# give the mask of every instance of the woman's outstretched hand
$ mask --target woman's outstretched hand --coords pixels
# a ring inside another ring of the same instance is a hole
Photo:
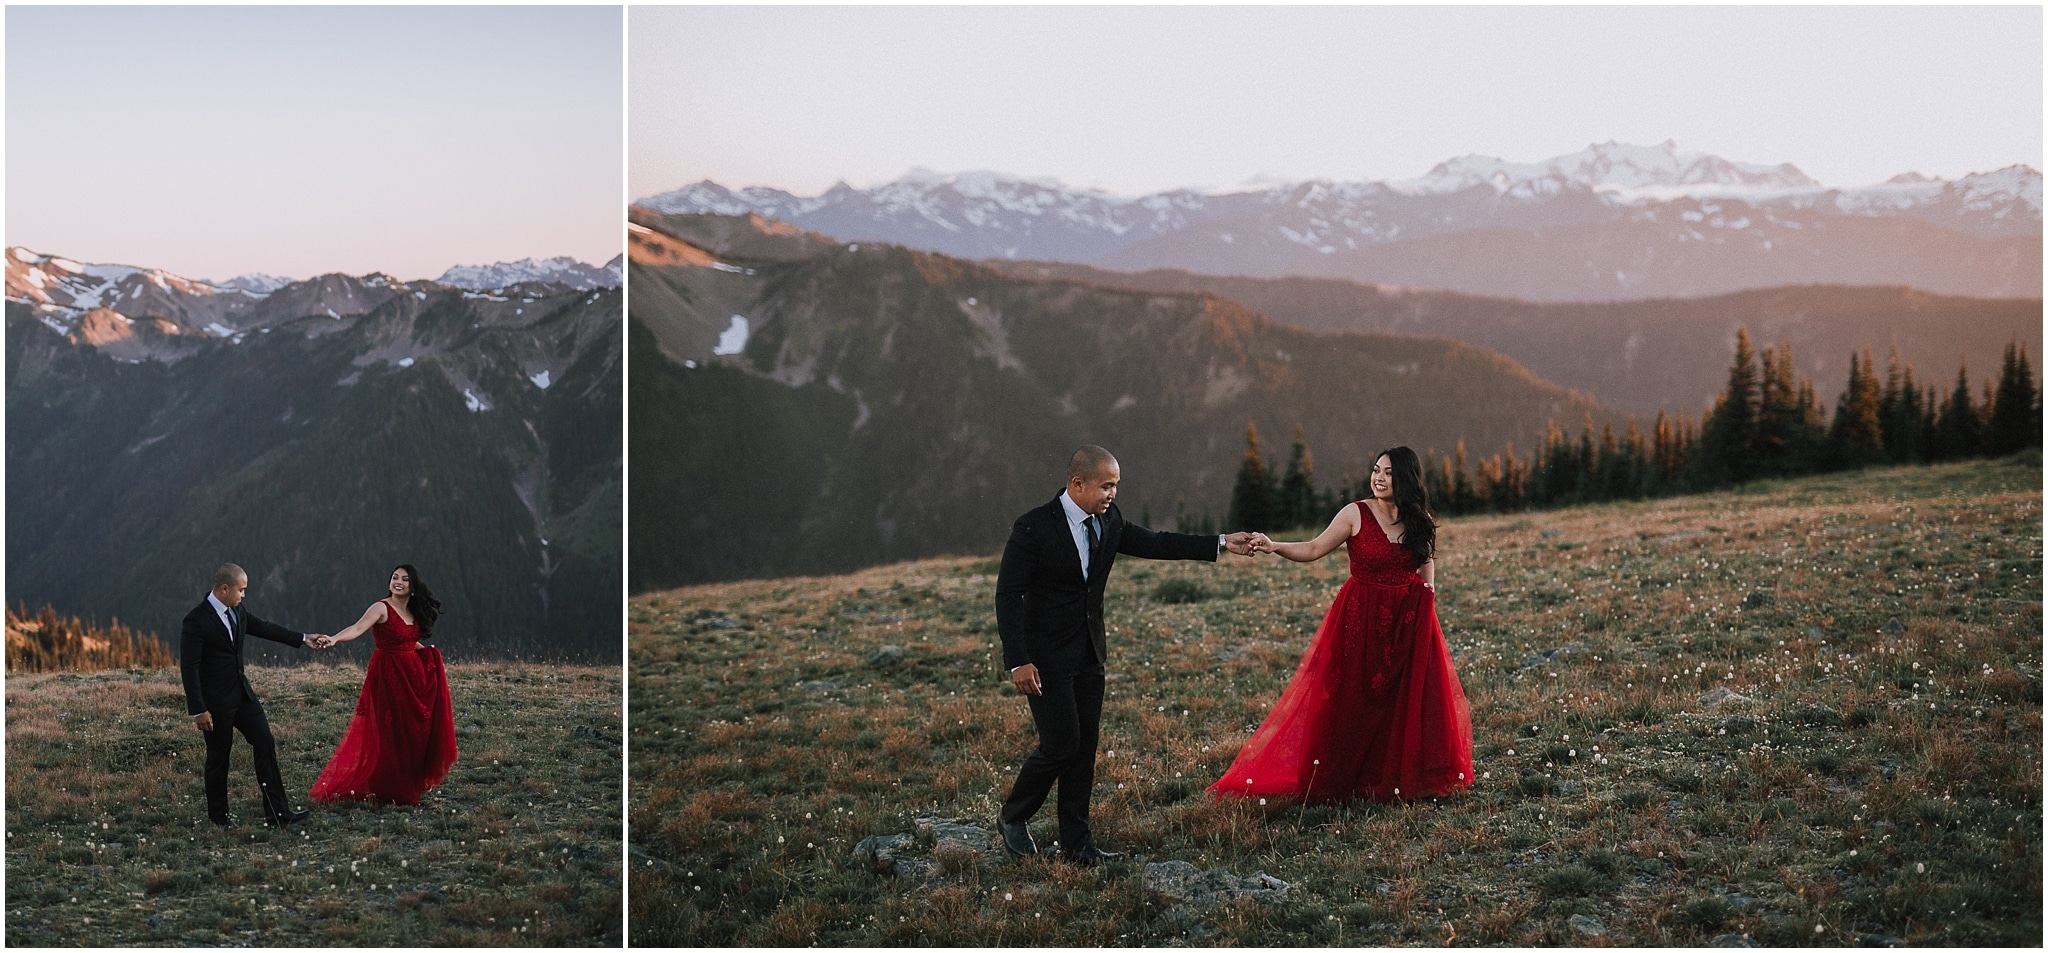
[[[1255,532],[1252,535],[1252,550],[1253,554],[1262,553],[1272,553],[1276,551],[1272,540],[1263,533]]]

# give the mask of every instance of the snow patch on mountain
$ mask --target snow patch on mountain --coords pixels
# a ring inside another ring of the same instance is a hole
[[[294,279],[257,272],[253,272],[213,284],[216,289],[229,289],[238,290],[253,297],[264,297],[282,288],[294,283]]]

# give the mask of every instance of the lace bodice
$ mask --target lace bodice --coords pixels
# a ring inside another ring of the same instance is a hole
[[[1347,542],[1351,575],[1364,581],[1384,585],[1404,585],[1411,579],[1419,565],[1410,552],[1390,540],[1370,507],[1362,500],[1353,504],[1358,506],[1363,525]]]
[[[397,609],[386,600],[387,616],[385,621],[373,625],[371,632],[375,640],[375,647],[380,650],[410,652],[418,648],[420,633],[416,622],[407,622],[401,618]]]

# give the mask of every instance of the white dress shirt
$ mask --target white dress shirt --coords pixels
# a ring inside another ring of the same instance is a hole
[[[1091,515],[1082,510],[1072,499],[1068,493],[1063,492],[1059,498],[1069,523],[1071,533],[1080,557],[1082,574],[1085,580],[1089,572],[1092,554],[1089,547],[1086,521]],[[1101,524],[1098,518],[1097,533],[1101,533]]]
[[[228,607],[220,601],[215,593],[209,592],[207,599],[222,622],[229,635],[230,641],[234,641],[232,618]]]

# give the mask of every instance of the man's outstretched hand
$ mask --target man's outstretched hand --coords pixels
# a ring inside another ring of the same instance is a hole
[[[1251,556],[1256,554],[1255,541],[1256,534],[1249,532],[1242,531],[1229,534],[1225,537],[1225,545],[1227,550],[1234,554],[1242,556]]]
[[[1024,695],[1037,696],[1042,694],[1042,684],[1035,664],[1028,663],[1019,667],[1012,672],[1013,683],[1019,692]]]

